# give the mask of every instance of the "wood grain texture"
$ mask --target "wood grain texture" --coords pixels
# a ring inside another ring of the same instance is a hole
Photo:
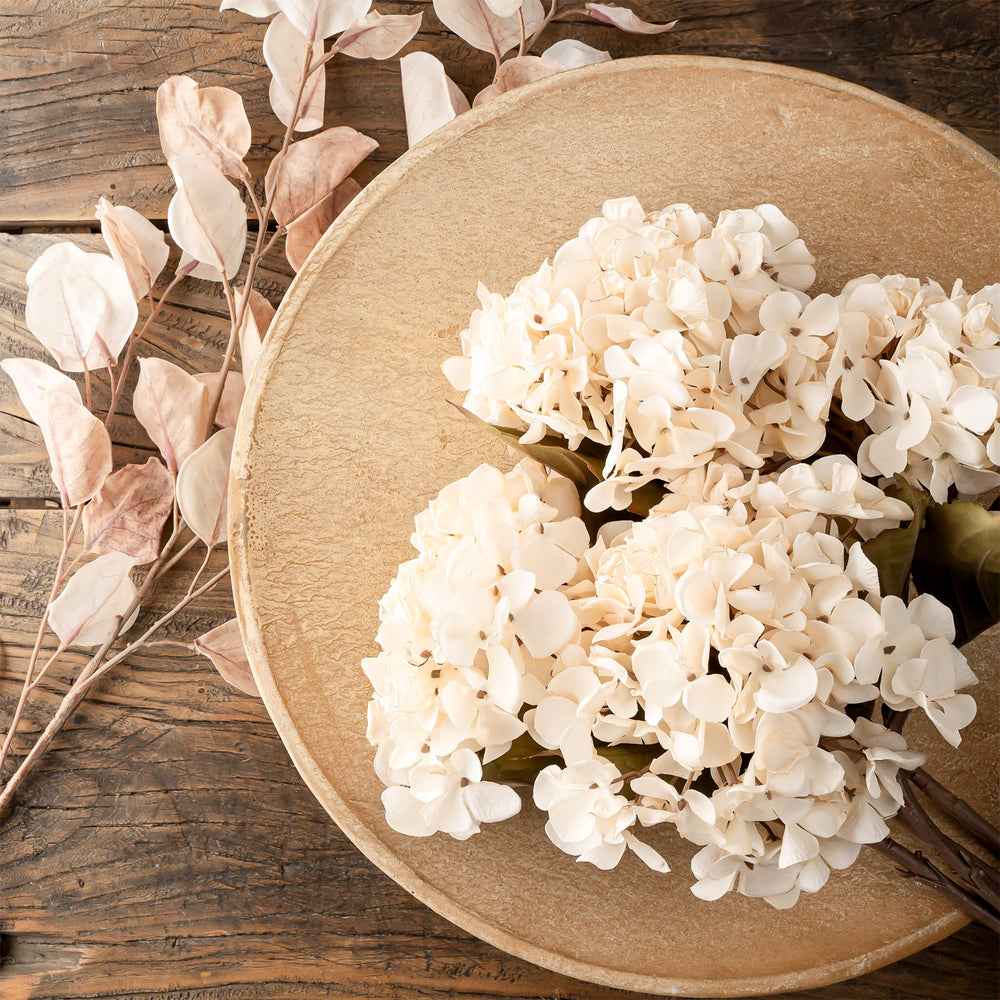
[[[175,645],[152,648],[111,675],[77,713],[0,833],[0,996],[5,1000],[282,1000],[286,998],[530,998],[620,1000],[635,996],[562,978],[482,945],[416,902],[364,859],[329,820],[301,782],[260,703],[230,689],[204,660]],[[192,73],[203,83],[233,85],[244,95],[256,138],[250,161],[258,169],[276,147],[279,126],[266,105],[267,73],[259,52],[264,26],[235,12],[217,13],[214,0],[4,0],[0,5],[0,229],[92,220],[92,205],[101,194],[162,219],[172,190],[153,122],[154,89],[170,73]],[[620,56],[666,51],[772,60],[828,73],[872,88],[954,126],[994,153],[998,149],[1000,4],[994,1],[858,0],[654,0],[633,5],[649,19],[682,18],[675,31],[658,38],[628,36],[594,23],[553,24],[546,40],[574,36]],[[59,514],[0,507],[0,714],[8,717],[58,553]],[[788,996],[796,1000],[980,1000],[1000,993],[996,944],[988,933],[971,925],[933,948],[847,984]],[[359,174],[364,181],[406,148],[397,64],[341,61],[330,67],[327,124],[351,124],[379,140],[380,148]],[[217,364],[226,322],[217,287],[196,283],[151,331],[150,352],[202,370]],[[35,502],[53,494],[39,437],[2,379],[0,386],[0,495]],[[57,235],[0,235],[0,355],[44,356],[23,327],[23,271]],[[449,35],[429,12],[414,47],[432,50],[469,94],[488,82],[490,60]],[[172,623],[167,638],[184,643],[233,615],[227,592],[209,594]],[[45,683],[28,716],[28,732],[43,726],[78,659]],[[121,461],[144,458],[152,446],[133,420],[121,419],[112,428]],[[146,615],[176,602],[196,564],[192,560],[153,601]],[[288,283],[288,270],[276,265],[262,290],[276,302]],[[384,12],[430,11],[430,3],[379,3]],[[86,250],[99,248],[97,237],[73,236]]]
[[[102,194],[156,218],[164,218],[172,187],[160,150],[154,119],[155,89],[170,74],[191,74],[204,85],[230,85],[242,94],[255,132],[249,162],[256,175],[280,141],[281,127],[267,106],[268,73],[259,52],[265,24],[234,11],[217,12],[215,0],[5,0],[0,13],[0,219],[12,224],[93,219],[93,205]],[[620,57],[653,53],[706,54],[779,62],[826,73],[873,89],[955,126],[995,154],[999,114],[996,78],[1000,63],[1000,5],[994,0],[646,0],[635,7],[652,20],[680,19],[674,31],[658,36],[630,35],[580,17],[550,26],[543,44],[571,35]],[[357,175],[364,182],[407,148],[397,61],[363,61],[335,58],[328,69],[327,125],[351,125],[378,140],[380,147]],[[424,12],[423,31],[407,48],[432,50],[470,96],[489,82],[491,59],[445,32],[426,2],[381,3],[383,12]]]

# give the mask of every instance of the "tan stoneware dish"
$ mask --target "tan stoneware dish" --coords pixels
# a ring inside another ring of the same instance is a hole
[[[369,687],[359,662],[374,651],[378,601],[408,549],[413,517],[439,489],[485,460],[509,469],[510,454],[457,413],[439,364],[458,349],[457,334],[475,307],[477,281],[503,293],[566,240],[609,198],[636,194],[648,210],[684,200],[714,218],[719,209],[774,202],[795,222],[818,261],[817,290],[836,292],[848,278],[869,272],[932,276],[946,287],[960,276],[971,290],[1000,278],[1000,170],[996,161],[973,143],[932,119],[861,88],[798,69],[734,60],[663,55],[602,64],[548,78],[464,115],[404,156],[365,190],[321,241],[285,298],[252,379],[238,427],[232,476],[230,542],[237,605],[257,685],[292,758],[311,790],[354,843],[395,881],[439,913],[483,940],[554,971],[610,986],[661,994],[712,997],[763,994],[830,984],[898,960],[958,929],[965,920],[931,890],[903,880],[874,851],[786,912],[734,894],[709,904],[690,895],[689,847],[660,826],[649,839],[672,863],[671,875],[654,874],[631,856],[610,873],[576,863],[546,840],[542,817],[527,800],[520,815],[464,842],[398,836],[385,823],[365,729]],[[994,817],[1000,741],[995,680],[1000,642],[995,633],[979,639],[970,659],[980,675],[979,713],[958,753],[917,725],[911,735],[932,750],[931,771]]]

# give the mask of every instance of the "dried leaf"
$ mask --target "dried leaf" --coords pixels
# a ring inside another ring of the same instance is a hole
[[[185,76],[172,76],[157,89],[156,108],[161,144],[167,163],[187,154],[196,154],[206,157],[225,175],[237,178],[249,178],[249,172],[243,161],[251,145],[251,129],[240,94],[225,87],[201,88],[192,78]]]
[[[485,0],[486,4],[494,14],[502,18],[510,17],[516,14],[523,4],[523,0]]]
[[[930,504],[927,509],[924,526],[918,537],[912,567],[913,581],[919,591],[932,594],[953,610],[956,629],[956,644],[960,646],[1000,621],[1000,511],[989,511],[977,503],[957,502],[949,504]]]
[[[209,390],[193,376],[171,363],[161,359],[144,358],[140,360],[140,373],[133,396],[134,414],[162,454],[169,470],[177,471],[187,458],[204,443],[209,404]]]
[[[125,272],[131,285],[133,296],[137,302],[148,294],[169,258],[169,250],[164,234],[154,225],[139,213],[127,206],[115,206],[102,196],[98,203],[95,214],[101,225],[101,231],[112,257]]]
[[[215,425],[219,427],[236,427],[245,387],[244,376],[238,371],[228,371],[219,406],[215,418]],[[217,372],[195,374],[195,379],[207,387],[212,398],[218,384],[221,373]]]
[[[108,255],[85,252],[72,243],[64,242],[51,245],[29,269],[26,276],[28,291],[25,309],[25,321],[30,331],[49,351],[63,370],[75,372],[98,369],[114,363],[133,330],[138,314],[129,279],[124,269]]]
[[[235,9],[256,18],[262,18],[271,16],[281,10],[277,0],[222,0],[219,10]]]
[[[187,458],[179,472],[177,480],[177,501],[184,520],[195,534],[211,548],[226,540],[226,514],[230,460],[235,432],[230,427],[219,431]]]
[[[372,0],[277,0],[277,4],[281,11],[304,37],[311,36],[321,40],[343,31],[359,18],[366,14],[372,5]]]
[[[153,457],[143,465],[128,465],[108,476],[99,493],[83,509],[84,550],[96,554],[119,552],[128,555],[139,565],[154,561],[159,554],[162,529],[173,508],[173,480],[162,463]]]
[[[520,86],[565,71],[561,64],[535,56],[523,56],[510,59],[502,63],[496,73],[493,83],[477,94],[472,106],[478,106]]]
[[[291,145],[283,161],[273,160],[265,178],[265,190],[274,215],[279,224],[287,226],[327,198],[378,145],[376,141],[349,127],[335,127]]]
[[[338,39],[335,46],[340,53],[355,58],[369,58],[380,60],[391,58],[416,35],[421,26],[422,14],[404,15],[383,15],[374,9],[352,24]]]
[[[494,54],[497,59],[520,44],[522,33],[520,19],[515,12],[514,16],[500,17],[492,11],[485,0],[433,0],[433,6],[439,20],[452,31],[475,48]],[[545,16],[540,0],[524,0],[521,10],[524,22],[524,32],[528,37],[540,26]]]
[[[269,99],[273,110],[282,124],[288,126],[295,111],[300,79],[306,54],[306,39],[284,14],[278,14],[267,28],[263,43],[263,55],[272,76],[269,92]],[[325,69],[321,66],[311,74],[304,89],[300,115],[294,128],[299,131],[313,131],[322,127],[325,103]],[[311,49],[311,63],[322,59],[324,50],[322,38],[317,38]]]
[[[67,508],[87,501],[99,491],[112,469],[111,441],[106,428],[82,403],[78,389],[73,381],[42,362],[20,358],[5,359],[0,366],[10,377],[29,416],[40,428],[50,461],[52,478],[60,493],[62,505]]]
[[[457,86],[446,74],[442,63],[430,53],[420,51],[408,54],[400,60],[400,66],[408,144],[411,148],[424,138],[469,109],[469,103]]]
[[[245,312],[239,335],[239,347],[243,374],[245,383],[249,383],[249,379],[260,352],[261,346],[275,312],[274,308],[265,297],[254,289],[250,289],[250,302]],[[245,287],[236,290],[237,303],[240,308],[247,291]]]
[[[611,60],[611,56],[609,52],[597,49],[575,39],[565,38],[553,44],[541,54],[542,58],[559,64],[567,70]]]
[[[645,21],[639,17],[630,9],[616,6],[593,3],[584,3],[585,10],[596,20],[615,26],[627,32],[643,34],[654,34],[666,32],[676,25],[677,20],[663,24],[657,24]]]
[[[230,684],[250,696],[259,697],[259,693],[251,671],[237,619],[233,619],[197,638],[194,645],[200,654],[210,659],[222,677]]]
[[[64,646],[91,647],[103,645],[118,631],[119,620],[127,613],[137,596],[137,590],[130,577],[130,571],[136,564],[134,559],[123,553],[115,552],[100,556],[74,573],[61,594],[50,606],[48,622]],[[135,613],[120,631],[125,632],[135,617]]]
[[[286,236],[285,251],[288,262],[296,272],[300,270],[308,256],[333,222],[361,190],[361,186],[352,178],[348,178],[340,184],[334,192],[309,212],[302,216],[290,227]]]
[[[894,595],[906,600],[909,590],[911,566],[918,537],[922,528],[929,498],[923,491],[917,490],[900,479],[889,494],[906,502],[914,512],[914,517],[904,525],[884,531],[875,537],[864,542],[862,548],[866,556],[877,568],[882,596]]]
[[[171,164],[178,190],[168,206],[168,225],[174,241],[193,258],[212,269],[209,274],[216,280],[222,281],[222,271],[231,279],[237,272],[242,262],[247,236],[246,210],[240,193],[206,157],[190,154],[176,158]]]

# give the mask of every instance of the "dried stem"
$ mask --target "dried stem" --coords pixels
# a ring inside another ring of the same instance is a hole
[[[949,878],[932,864],[918,852],[912,852],[888,837],[883,841],[870,845],[898,865],[906,872],[941,892],[958,908],[996,933],[1000,933],[1000,916],[960,885]]]
[[[529,53],[540,36],[557,15],[558,0],[552,0],[550,7],[548,12],[538,27],[527,40],[523,47],[523,53]]]
[[[69,719],[92,685],[112,668],[144,645],[157,631],[170,621],[190,603],[210,590],[229,574],[228,565],[199,588],[187,594],[169,611],[156,620],[142,635],[109,659],[105,658],[119,636],[123,623],[128,621],[139,599],[133,602],[133,608],[120,617],[114,632],[87,664],[63,698],[58,709],[30,751],[0,792],[0,817],[9,809],[16,791],[33,770],[51,742]],[[164,560],[164,552],[158,562],[160,569],[149,574],[139,593],[146,594],[154,583],[188,551],[197,539],[182,547],[174,557]]]
[[[960,823],[965,830],[994,854],[1000,854],[1000,832],[963,800],[956,796],[922,769],[918,768],[910,774],[909,780],[933,800],[947,813]]]
[[[138,333],[134,333],[129,339],[117,382],[112,381],[112,396],[104,422],[106,427],[110,425],[116,411],[134,355],[135,344],[144,336],[161,310],[168,296],[175,286],[192,272],[197,265],[198,261],[192,261],[183,268],[179,269],[158,300],[153,299],[151,290],[149,294],[150,312]]]
[[[68,552],[73,543],[82,515],[82,504],[75,509],[72,527],[68,524],[68,510],[63,507],[63,542],[48,602],[39,624],[19,698],[0,751],[0,776],[23,713],[27,698],[32,686],[33,677],[48,622],[49,609],[57,594],[60,585],[64,577],[63,569]]]

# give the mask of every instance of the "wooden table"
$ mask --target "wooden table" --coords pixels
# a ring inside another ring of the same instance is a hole
[[[79,710],[0,832],[0,998],[106,997],[199,1000],[342,997],[568,997],[610,1000],[628,995],[555,976],[479,943],[414,901],[363,858],[324,814],[298,777],[261,704],[232,690],[201,660],[177,645],[153,648],[113,674]],[[67,237],[88,249],[100,248],[92,206],[102,194],[162,222],[172,187],[157,142],[153,90],[167,75],[185,73],[242,91],[255,132],[250,164],[257,167],[276,149],[280,129],[266,102],[268,74],[260,54],[264,25],[204,0],[3,0],[0,4],[0,355],[44,356],[24,327],[24,272],[47,245]],[[863,2],[851,0],[747,0],[658,2],[632,5],[652,19],[682,19],[666,37],[627,36],[593,22],[555,25],[550,38],[572,35],[620,56],[665,51],[769,60],[817,70],[854,81],[929,113],[997,153],[1000,7],[996,0]],[[59,516],[42,508],[53,491],[39,437],[4,378],[0,383],[0,592],[3,718],[8,719],[35,625],[44,605],[58,548]],[[985,931],[971,927],[912,958],[849,983],[796,996],[834,998],[983,998],[997,995],[997,946]],[[357,175],[365,181],[406,149],[397,64],[344,61],[329,69],[327,125],[349,124],[378,139],[381,147]],[[217,287],[194,283],[152,328],[151,351],[204,371],[217,364],[227,328]],[[490,62],[441,29],[428,3],[379,3],[382,12],[425,11],[424,29],[411,47],[433,51],[468,92],[485,84]],[[178,617],[168,637],[186,642],[232,615],[231,598],[218,592]],[[153,448],[133,419],[113,424],[121,460],[143,459]],[[51,677],[28,715],[29,731],[43,725],[64,685]],[[291,275],[280,264],[267,273],[266,293],[277,303]],[[167,589],[155,602],[166,609],[179,597]]]

